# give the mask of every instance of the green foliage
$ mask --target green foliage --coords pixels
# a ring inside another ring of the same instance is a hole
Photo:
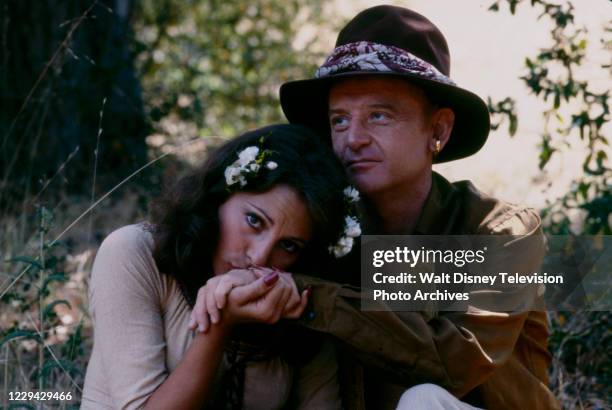
[[[12,340],[17,339],[31,339],[40,342],[40,336],[35,331],[29,330],[9,329],[0,341],[0,347],[6,343]]]
[[[278,102],[278,87],[287,80],[312,76],[323,56],[310,51],[312,39],[304,45],[302,50],[296,50],[293,45],[300,29],[306,25],[329,22],[329,17],[324,17],[321,0],[289,1],[261,0],[256,1],[236,0],[230,2],[219,0],[188,2],[173,2],[166,0],[146,0],[138,3],[134,19],[134,27],[136,34],[137,65],[141,75],[143,92],[147,110],[154,121],[172,118],[195,124],[200,135],[232,136],[240,132],[269,123],[284,121]]]
[[[606,404],[606,398],[612,397],[612,359],[610,355],[612,348],[612,335],[609,311],[577,312],[576,313],[564,312],[551,312],[552,331],[549,342],[551,351],[553,355],[553,363],[551,375],[551,382],[565,408],[589,408],[587,402],[594,408],[604,408]]]
[[[602,128],[610,120],[609,91],[596,92],[587,79],[580,79],[576,73],[578,67],[590,63],[585,59],[587,48],[587,29],[574,27],[574,8],[570,1],[560,5],[538,0],[530,0],[530,4],[541,9],[540,18],[548,18],[553,24],[550,47],[539,50],[536,56],[525,58],[526,74],[521,77],[527,87],[537,96],[543,99],[550,106],[542,113],[544,125],[541,135],[539,161],[540,169],[544,169],[554,156],[571,149],[570,138],[577,134],[587,150],[582,166],[566,195],[550,203],[542,212],[547,228],[551,233],[570,234],[570,210],[584,210],[584,228],[582,234],[612,234],[609,218],[612,211],[612,182],[612,170],[609,163],[609,142]],[[515,102],[510,97],[496,104],[489,101],[491,113],[500,115],[501,119],[493,124],[496,129],[504,118],[508,116],[510,135],[516,130]],[[523,0],[506,0],[512,14]],[[601,39],[606,51],[612,52],[612,40]],[[501,1],[497,1],[489,8],[494,11],[499,10]],[[561,75],[552,75],[554,71],[561,71]],[[606,27],[606,32],[611,33],[611,27]],[[608,65],[599,68],[610,70]]]
[[[576,234],[611,235],[610,216],[612,209],[612,171],[609,164],[609,141],[602,128],[610,119],[609,90],[597,93],[587,79],[578,78],[576,71],[579,66],[591,63],[587,58],[587,29],[574,27],[574,8],[571,2],[555,4],[540,0],[530,0],[531,6],[541,9],[540,18],[548,18],[553,24],[550,46],[525,59],[526,74],[521,78],[529,89],[549,105],[542,114],[544,126],[540,136],[539,166],[543,171],[552,158],[572,148],[569,139],[577,134],[586,149],[586,154],[567,193],[549,204],[541,212],[546,230],[553,234],[572,235]],[[612,369],[611,365],[612,337],[609,311],[580,311],[576,312],[550,312],[552,334],[548,343],[553,356],[551,383],[564,408],[603,408],[607,406],[606,399],[612,396]],[[499,118],[496,127],[507,117],[516,123],[515,102],[510,97],[497,104],[489,103],[492,113]],[[570,216],[571,210],[582,210],[582,231],[572,231]],[[511,13],[515,14],[517,7],[523,0],[497,0],[489,9],[498,12],[501,3],[507,3]],[[602,39],[603,49],[612,55],[612,40]],[[611,65],[604,65],[598,68],[610,71]],[[612,25],[605,28],[606,35],[612,32]],[[562,74],[553,76],[551,72],[559,72],[559,67]]]
[[[509,136],[515,136],[518,126],[518,118],[516,112],[516,103],[511,97],[507,97],[495,104],[489,96],[487,103],[489,111],[493,116],[494,119],[491,124],[491,130],[497,130],[505,120],[507,116],[509,124],[508,127]]]
[[[35,257],[22,255],[10,258],[4,261],[4,271],[8,273],[10,285],[1,287],[0,310],[4,313],[0,327],[0,350],[2,359],[6,361],[6,370],[0,373],[0,383],[11,387],[11,391],[23,391],[40,390],[50,386],[55,390],[72,392],[82,384],[84,369],[82,322],[70,330],[57,315],[57,307],[62,307],[72,312],[73,308],[68,300],[58,298],[59,285],[63,285],[69,279],[64,271],[66,249],[55,241],[53,245],[47,241],[46,235],[53,226],[53,215],[45,206],[38,209],[38,234],[35,242],[28,247],[39,255]]]

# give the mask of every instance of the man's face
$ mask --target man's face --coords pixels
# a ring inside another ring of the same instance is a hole
[[[430,148],[433,134],[431,116],[432,108],[422,90],[401,79],[388,77],[373,77],[356,77],[338,82],[331,87],[329,99],[329,116],[333,149],[344,165],[350,177],[363,193],[369,195],[384,192],[391,192],[395,189],[403,189],[416,181],[426,173],[431,171],[432,156]]]

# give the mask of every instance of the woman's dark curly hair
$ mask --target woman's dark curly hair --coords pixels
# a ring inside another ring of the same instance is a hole
[[[293,272],[308,271],[312,262],[322,263],[330,257],[327,248],[338,240],[344,227],[345,201],[343,190],[348,184],[343,168],[329,147],[323,143],[320,137],[305,127],[287,124],[277,124],[248,132],[226,143],[211,154],[204,163],[189,175],[183,178],[159,200],[153,204],[151,215],[154,228],[154,257],[160,271],[175,278],[178,282],[188,303],[193,306],[199,289],[212,275],[212,256],[218,242],[219,230],[218,209],[236,191],[265,192],[277,185],[284,184],[296,190],[306,205],[313,222],[313,238],[305,248],[296,264],[290,268]],[[237,160],[239,152],[250,146],[256,146],[271,153],[265,159],[278,163],[278,168],[271,170],[262,167],[256,176],[250,177],[246,186],[240,187],[238,183],[228,187],[224,175],[225,169]]]

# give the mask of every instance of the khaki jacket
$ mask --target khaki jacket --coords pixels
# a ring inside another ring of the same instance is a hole
[[[559,404],[548,388],[547,370],[552,360],[547,348],[548,329],[546,312],[537,311],[494,312],[475,309],[465,312],[394,312],[388,311],[368,312],[360,310],[360,290],[358,286],[344,285],[302,275],[294,275],[299,288],[312,287],[311,305],[300,321],[309,328],[332,335],[339,340],[344,402],[347,409],[394,409],[403,391],[409,387],[423,383],[434,383],[443,387],[462,400],[477,406],[493,409],[540,409],[559,408]],[[508,204],[480,193],[468,180],[452,184],[434,172],[432,186],[414,233],[431,235],[490,234],[525,235],[509,244],[517,257],[512,268],[535,271],[544,254],[545,244],[539,216],[532,210]]]

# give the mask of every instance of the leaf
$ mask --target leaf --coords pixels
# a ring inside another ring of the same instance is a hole
[[[47,305],[43,311],[42,317],[45,318],[49,317],[50,315],[54,313],[54,308],[59,305],[64,305],[68,307],[69,309],[73,309],[72,308],[70,304],[67,300],[57,300]]]
[[[493,4],[488,8],[488,11],[495,11],[495,12],[499,11],[499,6],[497,2]]]
[[[7,263],[18,262],[22,262],[34,267],[40,270],[44,268],[42,265],[37,259],[26,256],[18,256],[13,258],[6,260]]]
[[[597,154],[597,161],[600,162],[607,159],[608,157],[606,152],[602,150],[599,150]]]
[[[514,136],[516,133],[518,125],[518,119],[516,116],[512,115],[510,115],[510,117],[509,132],[510,136]]]
[[[47,378],[52,370],[57,368],[70,374],[71,375],[78,374],[82,374],[82,371],[73,363],[67,360],[59,359],[58,361],[49,359],[45,362],[40,372],[43,378]]]
[[[17,338],[32,339],[40,343],[40,336],[35,331],[31,330],[16,330],[3,337],[0,341],[0,347],[7,342]]]
[[[39,295],[46,294],[48,285],[55,281],[60,282],[66,282],[67,280],[66,276],[64,274],[60,274],[56,273],[57,274],[48,275],[50,276],[46,277],[39,291]]]
[[[543,169],[545,166],[549,161],[555,151],[555,149],[550,145],[549,141],[549,137],[545,137],[542,142],[540,155],[539,156],[540,161],[539,162],[539,169]]]
[[[514,15],[516,11],[516,6],[519,0],[509,0],[510,2],[510,8],[511,14],[513,14]]]
[[[578,187],[578,191],[579,193],[583,198],[585,201],[588,197],[588,191],[590,187],[591,183],[581,182]]]

